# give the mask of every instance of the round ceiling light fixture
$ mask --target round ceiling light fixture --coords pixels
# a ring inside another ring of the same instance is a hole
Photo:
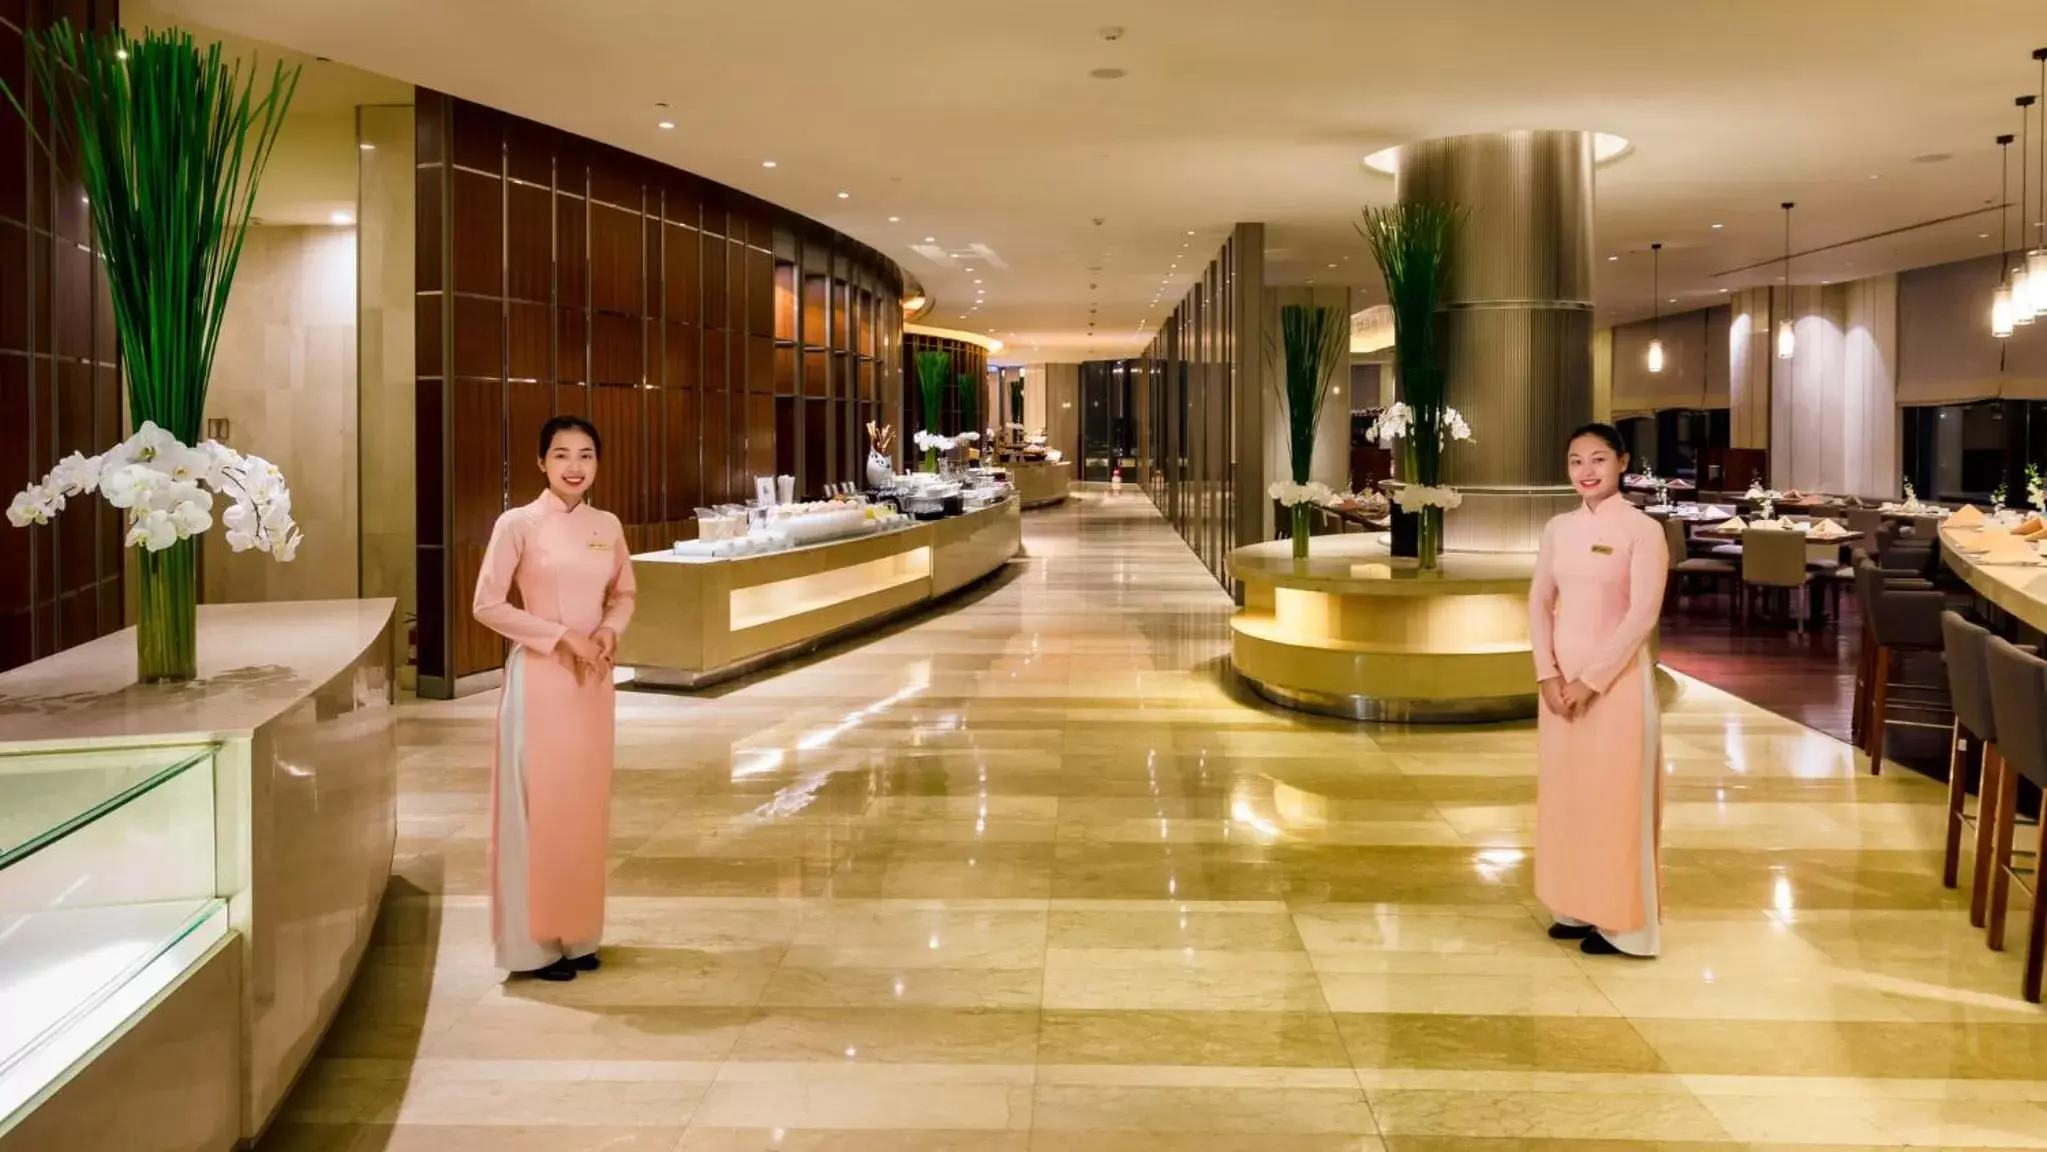
[[[1603,166],[1617,161],[1633,150],[1633,144],[1626,137],[1608,133],[1594,133],[1594,163]],[[1398,175],[1398,146],[1382,149],[1366,156],[1362,162],[1365,167],[1385,175]]]

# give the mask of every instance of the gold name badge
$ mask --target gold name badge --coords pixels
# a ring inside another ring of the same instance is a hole
[[[1614,550],[1611,546],[1600,544],[1594,544],[1591,549],[1593,553],[1601,555],[1612,555]]]
[[[612,542],[603,540],[591,540],[587,546],[590,550],[603,550],[608,551],[612,549]]]

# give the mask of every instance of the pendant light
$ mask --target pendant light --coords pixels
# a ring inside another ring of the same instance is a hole
[[[1648,347],[1647,360],[1648,371],[1653,374],[1659,374],[1663,371],[1665,356],[1660,336],[1660,256],[1661,242],[1651,244],[1652,252],[1652,339]]]
[[[2047,48],[2038,48],[2032,54],[2034,59],[2040,62],[2040,90],[2038,97],[2044,108],[2041,118],[2041,144],[2038,161],[2040,168],[2038,183],[2043,203],[2032,219],[2035,230],[2033,244],[2027,258],[2028,283],[2033,286],[2031,293],[2033,309],[2036,314],[2047,310],[2047,226],[2037,217],[2047,217]],[[2022,245],[2025,239],[2022,231]]]
[[[1792,359],[1795,351],[1795,336],[1794,325],[1790,316],[1791,308],[1791,288],[1789,272],[1791,254],[1790,237],[1791,213],[1795,202],[1782,202],[1785,215],[1784,293],[1784,313],[1778,325],[1776,339],[1776,352],[1779,359]]]
[[[2029,94],[2016,98],[2015,103],[2021,110],[2022,122],[2019,137],[2022,146],[2020,223],[2021,227],[2021,254],[2025,246],[2026,228],[2030,218],[2028,193],[2030,174],[2030,109],[2036,101],[2036,96]],[[2009,276],[2014,324],[2019,325],[2031,325],[2037,311],[2034,302],[2027,270],[2027,261],[2022,255],[2013,262]]]
[[[2009,254],[2008,238],[2008,147],[2015,137],[2009,134],[2003,134],[1996,137],[2001,156],[2001,182],[1997,201],[2000,208],[2000,266]],[[2014,323],[2012,293],[2000,274],[1998,287],[1994,290],[1991,311],[1991,328],[1993,336],[2000,339],[2008,338],[2012,333]]]

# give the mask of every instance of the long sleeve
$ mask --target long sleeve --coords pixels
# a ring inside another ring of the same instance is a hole
[[[1659,621],[1669,562],[1668,552],[1658,533],[1653,546],[1648,531],[1635,531],[1631,547],[1629,571],[1629,603],[1626,613],[1614,629],[1601,643],[1579,678],[1596,691],[1604,694],[1628,666]]]
[[[622,529],[614,519],[614,568],[607,587],[601,627],[611,629],[615,634],[622,635],[630,622],[636,604],[636,581],[631,564],[630,548],[624,537]]]
[[[1540,541],[1536,566],[1531,585],[1529,601],[1529,628],[1538,683],[1561,675],[1554,652],[1556,583],[1552,566],[1554,526],[1545,528]]]
[[[482,563],[472,607],[475,618],[487,627],[512,641],[545,656],[553,651],[567,630],[563,625],[546,620],[511,604],[508,600],[525,547],[525,538],[514,515],[508,513],[497,521]]]

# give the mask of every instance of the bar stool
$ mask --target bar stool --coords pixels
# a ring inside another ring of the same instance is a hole
[[[2047,943],[2047,900],[2043,900],[2039,880],[2039,864],[2047,850],[2047,839],[2037,845],[2032,867],[2022,875],[2012,862],[2017,780],[2021,776],[2037,785],[2047,786],[2047,662],[1993,636],[1987,644],[1986,664],[1993,708],[1996,713],[2000,750],[2008,769],[2000,773],[1995,807],[1995,858],[1987,926],[1989,947],[2002,951],[2010,881],[2016,878],[2032,896],[2022,994],[2030,1003],[2041,1001],[2043,943]],[[2047,819],[2039,822],[2040,835],[2047,838]]]
[[[1891,681],[1894,659],[1900,653],[1936,653],[1943,645],[1939,616],[1946,606],[1946,598],[1937,591],[1888,586],[1881,571],[1865,564],[1857,573],[1857,592],[1866,622],[1865,643],[1869,650],[1868,660],[1867,717],[1862,728],[1872,775],[1880,774],[1886,727],[1892,723],[1928,727],[1924,721],[1890,720],[1889,713],[1894,706],[1908,711],[1937,713],[1950,711],[1947,702],[1910,696],[1893,701],[1893,689],[1916,693],[1937,691],[1937,685]]]
[[[1987,649],[1992,633],[1949,609],[1940,617],[1950,691],[1955,713],[1951,742],[1943,878],[1944,887],[1957,888],[1963,829],[1974,828],[1975,838],[1970,914],[1971,926],[1984,927],[1993,847],[1994,814],[2002,766],[1997,744],[1996,714],[1991,700],[1987,666]],[[1972,748],[1980,765],[1977,806],[1973,815],[1967,811],[1967,784]]]

